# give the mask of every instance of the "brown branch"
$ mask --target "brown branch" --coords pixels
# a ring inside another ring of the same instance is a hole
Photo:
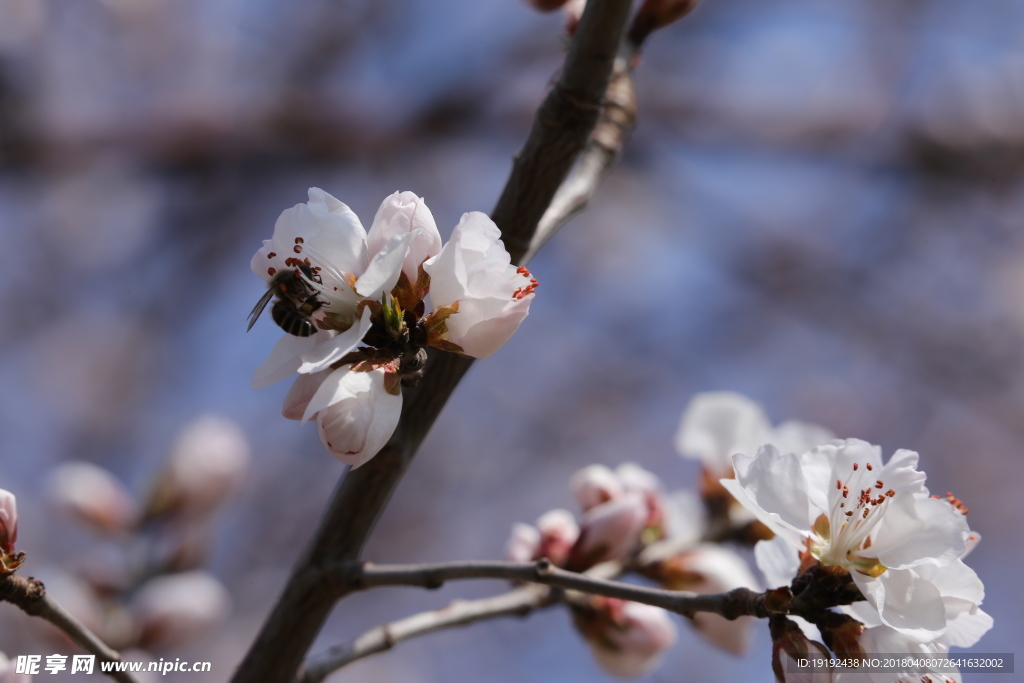
[[[349,643],[335,647],[310,659],[298,676],[298,683],[318,683],[331,673],[357,660],[389,650],[400,642],[440,630],[467,625],[504,616],[525,616],[534,611],[556,604],[559,600],[557,591],[528,585],[497,596],[474,600],[457,600],[438,610],[424,612],[369,630]]]
[[[599,120],[574,170],[560,187],[540,220],[523,261],[527,264],[562,226],[585,209],[606,175],[620,156],[627,134],[634,126],[637,114],[635,92],[631,66],[637,51],[636,45],[625,40],[616,59]]]
[[[328,563],[357,559],[373,526],[443,406],[472,361],[442,352],[431,357],[423,382],[405,395],[399,425],[388,445],[367,464],[344,477],[275,606],[233,678],[233,683],[287,683],[293,676],[336,601],[346,593],[324,579],[323,569]],[[628,0],[590,0],[585,11],[559,81],[543,103],[524,147],[517,157],[505,189],[492,215],[515,264],[521,262],[539,220],[585,144],[596,122],[616,53],[632,3]]]
[[[100,662],[120,662],[121,658],[119,654],[104,643],[86,627],[54,600],[46,591],[42,582],[37,579],[9,574],[0,579],[0,599],[15,605],[27,614],[44,619],[55,626],[88,652],[95,655]],[[110,677],[122,683],[136,683],[135,679],[127,672],[107,672]]]

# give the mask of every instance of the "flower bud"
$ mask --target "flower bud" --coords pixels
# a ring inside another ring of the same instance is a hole
[[[126,531],[132,528],[138,519],[138,507],[133,497],[113,474],[101,467],[85,462],[69,462],[58,467],[52,474],[49,481],[49,495],[52,502],[66,514],[104,532]]]
[[[0,489],[0,547],[6,555],[15,553],[15,543],[17,539],[17,523],[18,517],[17,512],[16,499],[14,495],[8,491]]]
[[[570,553],[580,534],[580,530],[572,513],[563,509],[556,509],[542,515],[536,522],[536,526],[540,533],[540,540],[537,559],[541,557],[546,557],[557,566],[563,566],[568,560]]]
[[[527,524],[515,523],[512,527],[510,535],[505,546],[505,557],[508,562],[532,562],[540,556],[541,533],[535,528]]]
[[[575,624],[589,644],[598,663],[607,671],[617,676],[631,678],[643,675],[656,667],[661,654],[675,643],[677,637],[675,626],[666,612],[659,608],[639,603],[594,596],[589,608],[575,609],[573,615]]]
[[[603,465],[596,464],[584,468],[576,472],[570,479],[570,488],[584,512],[601,504],[620,497],[624,494],[625,490],[617,475],[609,468]]]
[[[615,473],[625,490],[638,493],[644,497],[648,510],[643,539],[646,544],[664,537],[665,527],[668,511],[667,504],[662,489],[660,481],[657,476],[635,463],[629,462],[617,466]]]
[[[700,0],[646,0],[637,13],[629,32],[629,38],[635,45],[640,45],[653,31],[668,25],[680,19],[692,11],[699,4]]]
[[[193,571],[178,574],[159,576],[144,584],[136,594],[131,607],[140,630],[140,644],[145,648],[169,648],[199,639],[224,620],[230,609],[230,599],[225,587],[215,578],[205,571]]]
[[[640,543],[640,536],[648,516],[648,508],[643,496],[637,493],[628,493],[617,499],[609,501],[588,510],[583,517],[580,535],[570,555],[569,568],[579,572],[601,562],[626,558]]]
[[[163,472],[159,475],[147,506],[147,516],[155,517],[170,513],[179,512],[189,515],[207,513],[223,502],[241,483],[247,470],[249,458],[249,446],[245,435],[235,423],[225,418],[208,415],[199,418],[190,423],[180,435],[167,460]]]

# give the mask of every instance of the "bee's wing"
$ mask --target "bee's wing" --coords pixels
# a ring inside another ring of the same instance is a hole
[[[247,331],[251,330],[256,321],[275,294],[275,287],[271,286],[263,295],[254,307],[248,317],[248,322]]]

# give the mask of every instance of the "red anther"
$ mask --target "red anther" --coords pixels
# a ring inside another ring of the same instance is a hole
[[[268,259],[271,259],[276,257],[278,255],[274,252],[269,252],[268,255]]]
[[[841,490],[842,488],[842,484],[841,480],[837,479],[836,482],[836,486],[837,490]]]
[[[301,237],[296,237],[294,241],[295,241],[295,244],[302,244],[304,243],[304,239]]]
[[[864,518],[865,518],[869,515],[870,511],[870,509],[864,509],[862,516]]]
[[[875,485],[875,489],[876,488],[880,489],[884,487],[884,484],[882,480],[877,480]]]
[[[884,494],[888,497],[894,497],[896,493],[894,489],[890,489]]]
[[[524,275],[528,277],[530,276],[530,272],[525,266],[521,266],[517,268],[516,272],[519,274]]]
[[[876,505],[880,505],[884,502],[885,498],[884,494],[874,501],[875,506]]]
[[[844,486],[843,485],[842,494],[843,498],[847,498],[849,493],[849,491],[848,487]]]
[[[853,470],[856,471],[859,469],[859,464],[857,463],[853,463]]]
[[[303,263],[307,266],[311,266],[311,262],[309,258],[307,256],[305,259],[304,257]]]
[[[301,253],[302,249],[301,245],[297,244],[293,247],[293,251],[296,253]]]
[[[866,467],[868,470],[869,471],[873,471],[874,468],[872,464],[868,463],[867,462]]]
[[[269,267],[267,273],[268,271],[268,275],[273,276],[277,272],[275,267]]]
[[[848,511],[845,513],[847,517],[851,517],[854,513],[853,511]]]

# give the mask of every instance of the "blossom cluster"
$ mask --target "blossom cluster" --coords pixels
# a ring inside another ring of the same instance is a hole
[[[914,451],[900,450],[884,463],[880,448],[857,439],[839,439],[821,426],[793,421],[773,426],[760,406],[739,394],[723,392],[697,395],[684,413],[675,442],[680,455],[701,460],[702,475],[698,498],[684,491],[667,494],[656,476],[631,462],[614,469],[594,464],[575,473],[569,484],[582,513],[559,509],[543,514],[533,525],[515,524],[506,545],[506,559],[522,562],[545,558],[565,569],[609,575],[602,563],[615,563],[610,575],[634,573],[669,589],[711,594],[742,587],[761,590],[742,555],[729,544],[749,545],[771,595],[804,605],[799,617],[775,612],[768,621],[773,639],[773,667],[778,681],[808,680],[833,683],[917,683],[960,681],[960,674],[915,670],[889,674],[852,668],[792,674],[789,663],[813,653],[859,659],[870,654],[943,655],[952,647],[972,647],[993,623],[979,607],[985,594],[980,579],[962,560],[981,538],[966,525],[967,507],[953,495],[931,495]],[[662,609],[602,597],[571,603],[574,625],[589,644],[599,665],[614,674],[631,678],[649,671],[676,639],[675,626]],[[746,647],[753,617],[730,620],[713,613],[697,613],[691,622],[699,634],[723,650],[739,654]]]
[[[155,651],[173,649],[206,636],[229,616],[231,601],[227,588],[211,573],[201,568],[209,545],[211,526],[215,513],[243,483],[250,458],[248,441],[238,424],[220,416],[204,415],[184,425],[144,495],[138,497],[109,470],[88,462],[69,461],[57,467],[48,478],[48,497],[53,506],[65,516],[91,529],[99,538],[62,567],[34,567],[35,572],[44,577],[48,592],[101,639],[126,649],[139,648]]]
[[[846,593],[815,625],[798,618],[773,625],[777,678],[786,680],[785,660],[828,648],[841,657],[858,657],[871,653],[943,654],[951,647],[972,647],[993,623],[979,607],[985,594],[981,580],[962,560],[981,538],[966,524],[967,507],[952,494],[932,495],[918,466],[918,453],[900,449],[885,463],[880,448],[858,439],[834,439],[827,430],[805,423],[787,422],[773,428],[759,405],[737,394],[718,393],[697,396],[684,416],[676,444],[685,455],[702,458],[705,472],[711,472],[731,498],[769,532],[755,546],[755,558],[770,588],[792,586],[793,592],[820,590],[823,583],[834,593]],[[929,679],[929,672],[883,673],[847,670],[816,673],[816,680],[875,683]],[[932,677],[936,681],[960,680],[958,673]],[[705,495],[712,499],[720,493],[705,485]]]
[[[487,358],[505,344],[528,313],[537,282],[524,267],[514,267],[494,223],[482,212],[465,213],[444,246],[431,213],[422,198],[410,192],[396,192],[383,201],[368,232],[348,206],[320,189],[311,188],[308,202],[282,212],[272,235],[255,254],[250,266],[271,288],[252,315],[254,320],[273,292],[279,299],[274,308],[274,319],[286,332],[253,377],[256,389],[298,374],[285,399],[283,412],[286,418],[317,422],[319,434],[328,451],[342,462],[357,468],[374,456],[387,442],[398,423],[402,404],[401,385],[414,383],[422,373],[428,346],[478,358]]]
[[[618,571],[632,571],[669,589],[713,594],[739,587],[758,589],[758,584],[742,558],[729,548],[702,542],[701,518],[696,500],[683,493],[666,494],[657,476],[634,463],[624,463],[613,470],[603,465],[592,465],[573,474],[569,485],[581,510],[579,517],[562,508],[544,513],[533,525],[515,523],[506,545],[506,559],[523,562],[546,558],[557,566],[584,573],[607,563],[619,563]],[[610,673],[628,678],[641,675],[657,666],[661,654],[677,640],[676,627],[667,613],[658,607],[597,596],[571,606],[574,624],[589,645],[597,662]],[[692,626],[713,644],[737,654],[746,649],[751,619],[745,618],[733,622],[711,613],[697,615]]]

